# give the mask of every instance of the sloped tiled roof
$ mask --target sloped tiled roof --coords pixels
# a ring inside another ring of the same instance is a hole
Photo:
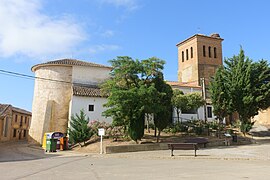
[[[78,60],[76,59],[58,59],[60,60],[49,61],[45,63],[38,64],[33,66],[31,69],[33,72],[37,69],[36,68],[43,66],[53,65],[57,65],[74,66],[80,66],[97,67],[107,68],[111,69],[113,67],[103,65],[90,62]]]
[[[192,36],[176,44],[176,46],[178,46],[184,43],[185,42],[186,42],[196,37],[200,37],[209,38],[215,39],[223,41],[223,39],[218,36],[220,35],[216,36],[209,35],[211,36],[209,36],[201,34],[196,34]]]
[[[3,115],[6,110],[10,105],[8,104],[0,104],[0,117]]]
[[[26,110],[20,108],[14,107],[12,107],[12,111],[18,112],[23,114],[32,115],[32,113]]]
[[[32,113],[23,109],[15,107],[11,106],[13,105],[7,104],[0,104],[0,118],[3,114],[5,117],[5,111],[8,109],[9,105],[12,109],[12,111],[18,112],[23,114],[32,115]]]
[[[99,88],[96,86],[91,85],[89,86],[85,86],[73,85],[73,95],[78,96],[94,97],[107,97],[106,95],[102,95],[100,88]]]

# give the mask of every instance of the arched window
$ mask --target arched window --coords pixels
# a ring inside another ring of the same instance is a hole
[[[203,56],[206,57],[206,53],[205,46],[203,46]]]
[[[211,59],[211,47],[209,45],[208,50],[209,56]]]
[[[214,47],[214,58],[217,58],[216,49],[216,47]]]
[[[190,48],[191,54],[191,58],[193,58],[193,47]]]
[[[187,61],[189,57],[188,54],[188,49],[186,49],[186,59]]]
[[[182,62],[184,62],[184,51],[182,51]]]

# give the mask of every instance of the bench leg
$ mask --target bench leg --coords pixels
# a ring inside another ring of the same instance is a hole
[[[174,156],[173,153],[173,149],[171,149],[171,157]]]
[[[195,151],[195,158],[197,156],[196,152],[196,148]]]

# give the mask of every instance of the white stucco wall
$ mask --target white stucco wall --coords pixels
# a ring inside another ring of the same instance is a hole
[[[72,77],[72,82],[89,84],[96,85],[100,83],[109,78],[109,74],[111,70],[110,68],[102,67],[97,67],[73,66]]]
[[[198,109],[198,115],[196,114],[184,114],[180,113],[179,118],[180,116],[180,120],[185,121],[193,119],[198,119],[205,120],[204,106],[203,108],[203,106]],[[200,88],[186,87],[180,86],[182,87],[178,87],[179,90],[183,91],[184,94],[191,93],[200,93],[201,95],[202,91]],[[176,110],[174,110],[173,115],[173,122],[176,122],[177,120],[177,115]],[[207,120],[210,121],[214,120],[215,118],[214,114],[212,112],[212,118],[207,117]],[[212,111],[213,111],[213,107],[210,105],[205,106],[208,107],[212,107]],[[206,111],[207,113],[207,108]]]
[[[180,120],[181,122],[181,117],[183,122],[188,120],[195,119],[205,120],[204,110],[203,106],[199,108],[198,111],[198,115],[196,114],[184,114],[180,113],[179,118],[180,116]],[[208,107],[212,107],[212,118],[207,117],[207,121],[211,121],[215,120],[215,117],[217,116],[214,116],[213,111],[213,107],[210,105],[205,106]],[[173,122],[177,122],[177,115],[176,110],[174,110],[173,115]]]
[[[103,116],[102,117],[102,112],[106,110],[106,108],[102,106],[107,102],[107,100],[106,98],[96,97],[89,97],[77,96],[73,96],[71,101],[70,116],[73,114],[80,113],[80,109],[84,109],[84,111],[89,118],[90,122],[94,120],[102,122],[103,121],[110,123],[112,122],[112,118],[109,117],[107,118]],[[94,105],[94,111],[89,111],[88,109],[89,105]]]

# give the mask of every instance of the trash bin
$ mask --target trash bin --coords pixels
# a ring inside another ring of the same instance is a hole
[[[60,139],[57,139],[57,143],[56,148],[58,150],[60,150]]]
[[[232,140],[233,142],[237,142],[237,134],[232,134]]]
[[[60,150],[68,150],[68,138],[67,137],[64,137],[60,138]]]
[[[57,139],[55,139],[47,138],[46,141],[46,152],[56,152]]]
[[[43,142],[43,148],[44,146],[47,153],[47,151],[52,152],[56,152],[57,149],[60,149],[60,141],[59,139],[64,136],[64,134],[60,132],[49,132],[44,134],[44,138],[46,138],[46,140],[47,141]],[[45,142],[45,146],[44,144]]]

